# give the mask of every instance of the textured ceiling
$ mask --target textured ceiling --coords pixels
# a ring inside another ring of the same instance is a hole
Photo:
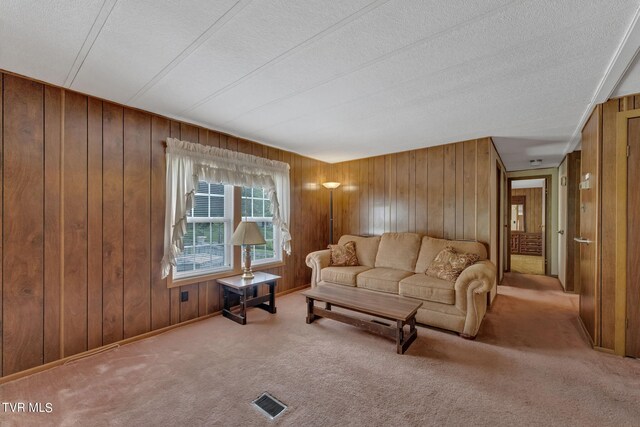
[[[530,158],[543,159],[542,168],[559,164],[637,11],[640,0],[484,0],[476,3],[466,0],[356,0],[329,2],[322,0],[269,1],[229,0],[148,1],[140,0],[68,0],[64,1],[4,0],[0,3],[0,68],[132,106],[203,125],[330,162],[352,159],[492,135],[508,170],[528,169]]]

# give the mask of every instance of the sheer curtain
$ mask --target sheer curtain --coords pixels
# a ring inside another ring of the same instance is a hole
[[[183,239],[186,232],[187,212],[191,209],[196,188],[199,181],[248,187],[259,187],[264,188],[271,203],[273,214],[273,223],[281,232],[281,245],[287,254],[291,254],[291,237],[288,229],[290,214],[290,183],[289,172],[290,166],[286,163],[228,150],[168,138],[166,152],[166,206],[164,248],[164,255],[162,261],[162,278],[167,277],[172,267],[176,265],[176,257],[184,250]]]

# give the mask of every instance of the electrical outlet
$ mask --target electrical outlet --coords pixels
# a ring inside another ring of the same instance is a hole
[[[185,302],[188,301],[189,297],[189,295],[188,291],[182,291],[181,294],[181,302]]]

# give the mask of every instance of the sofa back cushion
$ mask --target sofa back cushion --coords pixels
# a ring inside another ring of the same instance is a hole
[[[422,242],[415,268],[415,273],[425,273],[435,258],[446,246],[450,246],[460,253],[470,253],[478,255],[480,260],[487,260],[487,254],[485,245],[479,242],[471,241],[460,241],[432,238],[434,237],[424,236]]]
[[[420,235],[413,233],[384,233],[381,238],[377,255],[375,261],[375,267],[386,268],[390,268],[407,271],[414,271],[417,258],[421,243]]]
[[[380,241],[380,236],[365,237],[350,235],[344,235],[340,237],[338,244],[343,245],[350,241],[355,242],[356,248],[356,253],[359,265],[370,267],[374,267],[377,252]]]

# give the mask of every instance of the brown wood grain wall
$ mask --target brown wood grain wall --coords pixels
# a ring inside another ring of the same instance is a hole
[[[616,186],[616,145],[617,133],[616,129],[617,113],[640,108],[640,95],[632,95],[625,97],[610,100],[602,105],[602,113],[601,176],[600,231],[601,235],[600,256],[600,298],[598,306],[600,319],[600,342],[595,344],[606,349],[614,349],[615,343],[615,303],[616,279],[615,275],[616,261]]]
[[[2,268],[0,366],[4,376],[164,327],[219,311],[221,302],[219,289],[214,280],[168,289],[166,280],[160,278],[160,262],[163,250],[165,191],[165,163],[163,142],[169,137],[235,150],[289,163],[291,167],[291,229],[294,250],[282,266],[267,271],[284,276],[277,287],[280,292],[308,284],[310,275],[304,256],[327,245],[328,225],[328,192],[320,185],[328,176],[328,164],[288,152],[97,99],[9,74],[0,74],[2,130],[0,134],[2,179],[0,254]],[[189,301],[180,303],[180,291],[189,291]]]
[[[493,144],[490,138],[474,140],[334,164],[330,168],[330,179],[343,183],[335,192],[335,241],[343,234],[367,234],[376,235],[391,231],[420,233],[439,238],[480,241],[489,245],[491,241],[491,209],[490,204],[492,185],[491,177],[495,176],[496,168]]]
[[[581,216],[580,221],[580,235],[584,238],[592,241],[590,245],[580,244],[581,270],[580,302],[579,313],[583,324],[594,344],[599,347],[601,335],[601,312],[599,307],[601,299],[600,277],[599,273],[601,265],[600,260],[601,236],[599,230],[601,205],[599,200],[602,136],[601,130],[602,120],[602,107],[598,106],[588,120],[582,131],[582,143],[581,162],[582,174],[590,173],[592,177],[591,187],[580,191]]]
[[[512,189],[512,196],[523,196],[526,198],[525,207],[525,232],[530,233],[541,233],[542,231],[543,211],[542,188],[528,188],[524,189]]]

